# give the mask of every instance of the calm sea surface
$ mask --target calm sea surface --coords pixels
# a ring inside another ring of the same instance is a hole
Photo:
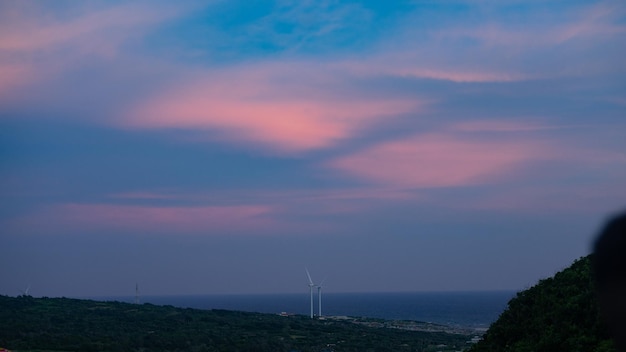
[[[436,293],[428,292],[406,293],[323,293],[322,315],[349,316],[404,320],[424,321],[452,326],[478,329],[487,328],[505,309],[508,301],[516,294],[512,291],[495,291],[491,292],[448,292]],[[141,296],[141,303],[150,303],[160,305],[170,305],[178,307],[205,309],[221,309],[267,313],[277,313],[284,312],[307,315],[310,313],[310,300],[308,292],[300,294],[232,295],[149,296]],[[101,297],[97,299],[114,300],[132,302],[134,297]],[[315,294],[315,314],[317,314],[317,298]]]

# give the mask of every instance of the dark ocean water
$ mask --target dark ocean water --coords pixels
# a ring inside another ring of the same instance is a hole
[[[488,292],[427,292],[405,293],[323,293],[322,315],[365,317],[401,320],[409,320],[429,322],[452,326],[479,329],[486,328],[495,321],[506,307],[509,300],[516,294],[512,291],[492,291]],[[141,303],[150,303],[160,305],[170,305],[178,307],[206,309],[220,309],[268,313],[278,313],[285,312],[306,315],[310,314],[310,300],[308,292],[300,294],[231,295],[148,296],[140,297]],[[135,297],[109,297],[108,300],[132,302]],[[317,298],[315,294],[315,314],[317,314]]]

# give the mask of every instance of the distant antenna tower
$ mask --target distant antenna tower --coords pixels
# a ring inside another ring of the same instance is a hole
[[[136,283],[136,287],[135,298],[134,302],[135,304],[139,304],[140,300],[139,302],[139,288],[138,283]]]

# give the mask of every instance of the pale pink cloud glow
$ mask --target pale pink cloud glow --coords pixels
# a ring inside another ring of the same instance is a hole
[[[446,80],[459,83],[467,83],[474,82],[478,83],[491,82],[511,82],[525,80],[532,77],[520,73],[491,70],[491,71],[483,68],[479,69],[467,69],[463,71],[458,69],[442,68],[428,69],[406,66],[408,67],[390,68],[390,73],[396,75],[439,80]]]
[[[79,48],[86,51],[110,54],[112,49],[131,36],[141,33],[144,26],[161,22],[166,19],[177,16],[182,12],[180,7],[175,8],[171,7],[166,8],[137,3],[130,3],[97,10],[87,9],[71,18],[55,18],[42,10],[24,9],[15,9],[10,16],[4,16],[0,29],[0,51],[19,52],[33,52],[45,50],[53,50],[73,48]]]
[[[13,88],[17,86],[22,85],[34,79],[34,75],[32,71],[32,68],[27,65],[20,64],[16,64],[4,63],[0,62],[0,97],[3,97],[4,93],[9,91]]]
[[[531,79],[535,76],[513,70],[493,67],[479,66],[469,66],[465,63],[456,62],[450,63],[439,61],[424,60],[424,48],[402,48],[376,54],[364,59],[358,60],[338,61],[334,66],[357,76],[371,77],[378,76],[406,77],[420,79],[427,79],[447,81],[459,83],[513,82]]]
[[[450,127],[451,130],[466,132],[530,132],[535,131],[559,129],[581,127],[580,125],[548,125],[537,122],[504,121],[492,120],[471,120],[457,123]]]
[[[546,146],[541,143],[529,143],[510,141],[498,141],[478,140],[441,134],[430,134],[381,144],[349,156],[339,158],[329,163],[331,167],[360,178],[382,184],[408,188],[420,188],[464,186],[498,180],[511,174],[525,163],[539,158],[546,153]]]
[[[599,38],[616,35],[624,35],[626,32],[626,26],[620,21],[623,17],[625,13],[623,5],[620,1],[606,1],[591,6],[585,9],[579,16],[577,21],[562,27],[555,31],[554,40],[560,43],[580,37],[591,36]]]
[[[583,7],[576,12],[570,13],[565,21],[556,21],[551,17],[539,19],[537,26],[530,28],[525,25],[516,25],[494,22],[474,27],[458,27],[441,31],[436,34],[439,39],[446,39],[472,38],[481,42],[485,47],[503,47],[521,51],[539,47],[558,45],[572,40],[592,38],[596,41],[603,41],[612,36],[620,36],[626,33],[626,26],[620,21],[626,12],[620,1],[606,1]]]
[[[458,67],[454,68],[447,67],[441,64],[422,64],[423,67],[407,61],[407,57],[411,57],[415,55],[414,53],[406,53],[406,57],[399,59],[395,63],[390,65],[387,58],[379,65],[372,65],[375,67],[363,68],[368,71],[377,70],[382,73],[395,76],[408,77],[427,79],[449,81],[457,83],[476,83],[499,82],[512,82],[525,80],[533,78],[532,76],[512,71],[499,70],[494,68],[474,67],[462,68]]]
[[[131,40],[141,38],[153,27],[189,11],[189,5],[175,7],[137,2],[100,8],[96,8],[93,4],[78,4],[70,16],[57,17],[52,13],[47,12],[43,4],[20,2],[12,4],[6,3],[0,10],[0,98],[5,96],[15,87],[26,84],[38,84],[83,64],[86,59],[101,58],[107,60],[116,59],[126,54],[122,47]]]
[[[343,65],[349,70],[353,70],[362,74],[378,74],[448,81],[460,83],[513,82],[539,79],[563,75],[580,75],[580,70],[606,70],[600,63],[597,67],[578,67],[571,69],[565,65],[542,68],[532,65],[537,56],[544,57],[546,51],[552,51],[557,45],[569,50],[574,48],[591,52],[595,50],[592,46],[626,36],[626,27],[622,20],[625,12],[621,1],[607,1],[587,6],[568,14],[564,14],[564,19],[556,20],[552,17],[542,17],[537,20],[537,25],[531,27],[526,24],[508,23],[504,21],[488,21],[481,25],[456,23],[427,32],[430,41],[415,41],[414,38],[423,36],[424,32],[415,32],[412,22],[400,31],[399,45],[392,41],[383,44],[378,51],[364,60]],[[464,44],[468,39],[476,43],[470,46]]]
[[[119,205],[111,204],[83,204],[71,203],[51,206],[27,217],[16,220],[18,228],[25,229],[53,226],[55,228],[61,228],[69,232],[83,232],[109,230],[132,232],[148,231],[152,233],[165,233],[169,234],[184,233],[192,233],[210,235],[221,235],[251,229],[261,230],[270,228],[273,223],[269,216],[272,211],[270,207],[258,205],[216,206],[201,206],[197,207],[185,206],[166,206],[162,207],[156,206]]]
[[[352,136],[361,129],[370,127],[396,115],[415,111],[424,103],[411,99],[376,97],[340,97],[324,90],[332,88],[332,79],[327,78],[332,74],[328,68],[317,66],[310,67],[309,72],[302,77],[288,77],[293,68],[286,69],[275,65],[242,67],[223,72],[210,73],[186,83],[139,105],[118,123],[131,128],[166,128],[215,130],[221,133],[221,138],[231,141],[259,144],[282,152],[299,152],[331,146],[341,140]],[[305,72],[307,64],[295,64]],[[309,81],[318,75],[314,85]],[[297,78],[305,83],[293,82]]]
[[[228,202],[238,204],[271,204],[275,208],[277,204],[283,204],[293,200],[302,203],[320,201],[360,201],[370,199],[400,200],[412,198],[405,190],[390,188],[357,187],[355,188],[339,188],[312,190],[311,189],[279,190],[268,191],[264,190],[251,191],[247,190],[214,190],[210,192],[197,192],[189,193],[172,190],[159,192],[132,192],[111,194],[106,198],[135,201],[152,200],[168,200],[186,203],[192,202],[206,204],[213,202],[224,204]]]
[[[109,195],[108,198],[116,199],[133,200],[173,200],[181,198],[175,195],[164,192],[137,192],[133,192],[117,193]]]

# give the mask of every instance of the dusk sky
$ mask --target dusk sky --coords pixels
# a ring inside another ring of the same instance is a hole
[[[459,0],[423,1],[275,1],[0,1],[0,294],[15,296],[28,287],[32,296],[83,296],[134,295],[137,282],[143,294],[308,293],[305,269],[330,292],[523,290],[589,253],[593,239],[607,217],[626,207],[626,3],[622,1]]]

